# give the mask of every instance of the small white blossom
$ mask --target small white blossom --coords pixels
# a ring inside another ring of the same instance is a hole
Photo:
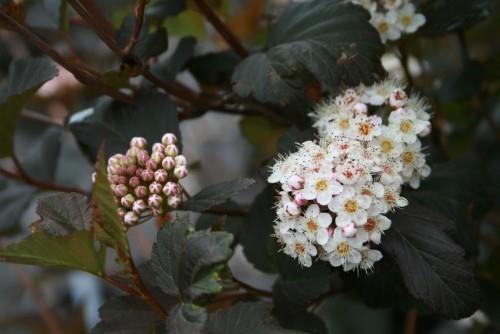
[[[412,3],[408,3],[404,5],[404,6],[397,10],[397,19],[396,24],[399,29],[407,33],[412,33],[416,32],[419,28],[425,24],[426,20],[424,15],[416,13],[415,7]]]
[[[369,199],[356,192],[354,188],[350,187],[345,187],[343,192],[339,195],[332,199],[328,205],[328,208],[337,215],[335,222],[339,227],[345,226],[352,222],[353,222],[357,225],[361,225],[365,224],[367,217],[367,210],[371,204]]]
[[[301,229],[308,238],[312,241],[316,241],[320,245],[324,245],[328,240],[328,228],[332,222],[332,218],[330,214],[325,212],[320,212],[319,206],[315,204],[310,205],[304,214],[304,219],[302,219]]]

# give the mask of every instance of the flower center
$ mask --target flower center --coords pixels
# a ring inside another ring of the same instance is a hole
[[[368,123],[363,123],[361,124],[360,124],[358,129],[361,135],[366,136],[370,133],[372,128],[370,124]]]
[[[393,194],[391,193],[387,193],[384,195],[384,199],[387,203],[392,204],[395,202],[395,198]]]
[[[401,18],[401,22],[404,26],[408,26],[411,25],[411,24],[413,20],[411,16],[407,15],[406,15]]]
[[[412,129],[412,123],[409,121],[407,120],[400,123],[400,130],[404,133],[409,133]]]
[[[323,179],[316,182],[316,183],[315,187],[317,191],[325,191],[328,187],[327,181]]]
[[[349,120],[345,118],[343,119],[339,122],[339,124],[340,128],[344,129],[348,129],[350,124]]]
[[[336,248],[337,252],[340,256],[344,257],[348,255],[350,251],[350,245],[346,242],[342,242],[338,244]]]
[[[365,222],[364,229],[368,232],[370,232],[374,230],[376,226],[376,221],[374,219],[370,218],[369,218],[366,223]]]
[[[378,30],[382,33],[384,33],[388,31],[389,30],[389,26],[387,22],[380,22],[378,25]]]
[[[384,153],[388,153],[392,151],[394,147],[392,141],[388,140],[383,140],[381,144],[381,147]]]
[[[307,227],[309,231],[314,232],[316,232],[318,228],[317,224],[316,223],[313,219],[310,219],[307,223]]]
[[[300,243],[296,243],[295,246],[295,251],[297,254],[301,254],[305,251],[305,247],[301,244]]]
[[[414,160],[414,154],[411,152],[404,152],[402,155],[402,159],[405,164],[411,164]]]
[[[357,211],[358,207],[358,205],[356,201],[354,200],[349,200],[345,202],[344,207],[347,213],[353,213]]]

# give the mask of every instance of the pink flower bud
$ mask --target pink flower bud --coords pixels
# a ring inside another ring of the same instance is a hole
[[[139,178],[136,176],[132,176],[134,177],[131,177],[129,181],[129,185],[131,188],[135,188],[139,186],[141,182]]]
[[[399,108],[403,107],[406,103],[408,99],[408,97],[405,91],[401,89],[397,88],[398,89],[393,90],[390,96],[389,101],[390,105],[395,108]]]
[[[164,158],[166,156],[160,151],[154,151],[151,156],[151,160],[153,160],[156,164],[160,164]]]
[[[174,209],[177,208],[181,201],[181,197],[177,195],[172,195],[174,196],[170,196],[167,198],[167,202],[168,206]]]
[[[127,167],[127,175],[132,176],[134,176],[136,172],[137,168],[136,164],[131,166]]]
[[[108,175],[108,181],[112,184],[118,184],[119,182],[119,176],[117,175]]]
[[[303,188],[304,184],[304,179],[301,177],[297,175],[293,175],[288,179],[287,183],[291,190],[299,190]]]
[[[118,164],[114,164],[112,165],[108,165],[107,170],[108,174],[111,175],[117,175],[119,173],[120,165]]]
[[[167,133],[163,135],[162,140],[162,144],[166,146],[172,144],[176,144],[177,140],[176,136],[174,134],[170,133]]]
[[[135,176],[139,177],[140,178],[141,178],[143,170],[145,169],[142,168],[137,168],[135,174]]]
[[[163,203],[163,199],[160,195],[156,194],[153,194],[148,197],[148,205],[152,208],[156,208],[156,209],[161,207]]]
[[[123,197],[124,196],[128,193],[128,189],[126,185],[122,184],[118,184],[114,190],[115,196],[119,197]]]
[[[147,196],[148,192],[148,188],[145,186],[139,186],[134,189],[135,196],[138,198],[143,198]]]
[[[150,193],[155,194],[160,194],[162,191],[163,185],[158,182],[154,181],[149,185],[149,189]]]
[[[120,217],[124,217],[127,212],[125,209],[120,207],[120,208],[117,209],[117,212]]]
[[[359,115],[366,114],[368,110],[367,105],[363,103],[357,103],[352,107],[352,111],[356,114]]]
[[[145,165],[146,168],[151,170],[153,171],[157,169],[158,167],[157,163],[151,159],[147,161]]]
[[[131,148],[127,150],[126,155],[131,157],[136,158],[138,154],[138,153],[142,150],[136,147],[131,147]]]
[[[179,153],[178,147],[174,144],[171,144],[166,146],[164,151],[165,155],[169,156],[174,157]]]
[[[168,181],[168,172],[163,169],[159,169],[155,171],[155,180],[160,183],[163,184]]]
[[[133,204],[132,210],[137,214],[139,215],[146,210],[147,207],[145,201],[141,199],[137,199]]]
[[[131,211],[130,211],[126,213],[123,219],[124,219],[124,223],[129,226],[134,225],[139,221],[139,217],[135,212]]]
[[[333,236],[334,232],[334,228],[331,226],[329,226],[327,230],[328,236],[331,237]]]
[[[305,205],[308,201],[303,196],[301,192],[296,192],[294,196],[294,201],[297,205],[301,206]]]
[[[125,167],[132,166],[130,165],[135,165],[136,161],[136,158],[127,155],[123,157],[122,161],[122,165]]]
[[[162,154],[165,148],[165,146],[163,144],[159,143],[155,143],[152,148],[153,153],[154,152],[159,151],[157,152],[162,152]]]
[[[144,171],[143,169],[141,176],[142,180],[146,182],[150,182],[154,180],[154,173],[153,171],[149,169],[145,169]]]
[[[352,222],[342,228],[342,235],[345,237],[349,237],[347,238],[353,237],[356,235],[357,231],[356,225]]]
[[[127,185],[128,181],[127,177],[125,176],[118,176],[118,184],[122,184]]]
[[[181,179],[187,176],[188,175],[188,171],[186,166],[184,165],[180,166],[176,166],[174,169],[174,175],[179,179]]]
[[[176,164],[174,158],[168,156],[162,160],[162,166],[165,170],[169,171],[173,169],[174,168]]]
[[[138,153],[137,157],[137,161],[140,166],[144,167],[146,164],[150,159],[150,158],[147,152],[146,151],[142,151]]]
[[[167,196],[171,196],[176,195],[180,193],[179,188],[177,183],[173,182],[167,182],[163,188],[163,193]]]
[[[122,206],[126,208],[131,208],[135,200],[134,196],[131,194],[127,194],[127,195],[121,198],[120,202],[121,206]]]
[[[145,149],[147,145],[147,141],[145,138],[141,137],[133,137],[130,142],[130,146],[133,147],[135,147],[141,149]]]
[[[175,161],[176,165],[183,166],[187,164],[187,160],[186,160],[185,156],[181,155],[177,155],[175,158]]]
[[[285,212],[291,217],[297,217],[299,214],[300,216],[301,211],[300,207],[294,202],[289,202],[285,204]]]
[[[123,166],[122,166],[118,168],[118,172],[117,175],[121,176],[125,176],[127,173],[127,168]]]

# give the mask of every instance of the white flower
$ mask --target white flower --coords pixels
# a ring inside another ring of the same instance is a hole
[[[283,251],[288,255],[289,255],[293,258],[297,258],[300,264],[306,267],[310,267],[312,264],[312,257],[317,255],[317,249],[310,243],[305,235],[299,232],[292,234],[287,234],[283,236],[283,241],[285,244]]]
[[[391,10],[385,14],[379,13],[374,13],[370,21],[374,27],[378,30],[381,38],[384,43],[388,40],[398,40],[401,36],[401,32],[396,25],[397,19],[398,19],[398,15],[395,11]]]
[[[391,220],[383,215],[379,215],[377,216],[369,217],[366,223],[362,227],[368,234],[368,239],[376,244],[380,244],[381,240],[381,236],[385,230],[389,229],[391,225]]]
[[[368,209],[370,205],[370,200],[358,193],[351,187],[344,187],[344,191],[339,195],[333,198],[328,205],[328,208],[337,215],[335,222],[339,227],[343,227],[352,222],[359,226],[365,224],[367,217],[367,213],[366,209]]]
[[[347,238],[343,236],[341,231],[338,227],[334,232],[333,236],[323,248],[324,248],[327,253],[321,257],[328,260],[332,266],[336,267],[343,266],[344,268],[351,265],[356,265],[360,263],[362,259],[361,254],[359,250],[362,246],[362,241],[357,238]]]
[[[412,3],[408,3],[404,5],[404,6],[397,10],[397,20],[396,24],[399,29],[407,33],[412,33],[416,32],[419,28],[425,24],[426,20],[425,16],[419,13],[415,13],[415,7]]]
[[[396,108],[400,108],[404,107],[407,102],[408,98],[407,94],[406,93],[403,89],[399,88],[395,89],[395,91],[394,89],[389,98],[389,102],[392,107]]]
[[[365,87],[363,95],[361,96],[361,100],[366,103],[377,106],[384,104],[390,96],[393,91],[399,86],[396,81],[392,80],[385,80],[375,84],[369,87]]]
[[[372,140],[374,136],[377,136],[381,134],[381,129],[382,119],[377,116],[360,116],[355,118],[354,124],[354,128],[353,130],[355,138],[362,141],[368,141]]]
[[[404,207],[408,205],[408,200],[400,195],[401,190],[399,185],[389,185],[385,187],[383,199],[381,202],[381,211],[379,212],[385,213],[392,210],[396,208],[400,208]]]
[[[321,212],[319,206],[315,204],[310,205],[304,214],[304,218],[302,221],[301,228],[306,236],[312,241],[316,241],[320,245],[325,245],[329,238],[328,232],[328,228],[332,222],[332,218],[329,213]]]
[[[382,131],[381,129],[382,134],[376,138],[375,143],[376,141],[376,146],[380,147],[380,151],[382,155],[383,155],[387,158],[393,158],[399,156],[403,150],[403,145],[400,141],[396,140],[395,136],[391,135],[391,134],[386,126],[382,126]]]
[[[403,4],[403,0],[385,0],[383,3],[385,8],[388,10],[390,10],[398,8]]]
[[[400,184],[404,182],[400,173],[402,169],[402,164],[400,160],[390,158],[384,161],[382,165],[382,169],[380,175],[380,182],[385,185],[396,184]]]
[[[343,184],[348,185],[352,185],[358,182],[362,174],[361,166],[356,161],[352,160],[347,160],[342,163],[338,164],[335,169],[335,178]]]
[[[380,251],[371,249],[367,247],[363,247],[360,251],[362,259],[361,260],[358,265],[350,264],[349,264],[345,266],[345,270],[348,271],[352,270],[359,269],[365,270],[365,272],[372,271],[373,269],[374,263],[377,262],[383,258],[383,256],[381,252]]]
[[[392,112],[389,117],[389,130],[396,140],[401,141],[407,143],[414,143],[417,139],[417,135],[423,131],[429,126],[429,122],[417,118],[417,114],[413,110],[400,108]]]
[[[333,173],[326,171],[322,171],[307,175],[305,179],[304,189],[301,191],[304,199],[310,200],[316,200],[319,204],[323,205],[327,205],[331,200],[333,195],[336,195],[342,192],[343,188],[341,184],[336,181],[333,177]]]

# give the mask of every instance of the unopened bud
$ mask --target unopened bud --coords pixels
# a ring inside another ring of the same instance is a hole
[[[169,156],[174,157],[179,153],[178,147],[174,144],[171,144],[166,146],[164,151],[165,155]]]
[[[148,188],[145,186],[139,186],[134,189],[135,196],[138,198],[143,198],[147,196],[148,192]]]
[[[168,178],[168,172],[163,169],[158,169],[157,171],[156,169],[154,176],[155,174],[155,180],[160,183],[162,184],[166,184],[164,183],[167,182]]]
[[[408,99],[408,97],[405,91],[401,89],[397,88],[398,89],[393,90],[389,98],[389,102],[391,106],[395,108],[399,108],[403,107],[406,103]]]
[[[176,195],[180,193],[179,188],[177,183],[173,182],[167,182],[163,188],[163,193],[167,196],[171,196]]]
[[[127,168],[127,175],[132,176],[134,176],[136,172],[137,168],[137,166],[136,165],[132,165],[128,167]]]
[[[131,208],[135,200],[134,196],[131,194],[127,194],[127,195],[121,198],[120,202],[121,206],[122,206],[126,208]]]
[[[137,161],[140,166],[144,167],[146,164],[150,159],[150,158],[147,152],[146,151],[142,151],[138,153],[137,157]]]
[[[156,164],[160,164],[164,158],[166,156],[160,151],[154,151],[151,156],[151,160],[153,160]]]
[[[306,204],[309,201],[304,198],[302,193],[301,192],[297,192],[294,196],[294,201],[297,205],[302,206]]]
[[[185,165],[187,164],[187,160],[186,160],[185,156],[181,155],[177,155],[175,158],[175,161],[176,165]]]
[[[179,179],[181,179],[187,176],[188,175],[188,171],[186,166],[184,165],[182,166],[176,166],[174,169],[174,175]]]
[[[118,168],[118,172],[116,174],[120,176],[126,176],[127,172],[127,168],[123,166],[122,166]]]
[[[123,219],[125,224],[131,226],[131,225],[135,225],[139,220],[139,216],[134,212],[132,211],[130,211],[126,213]]]
[[[131,156],[130,156],[127,155],[122,158],[122,165],[125,167],[132,166],[130,165],[135,165],[136,161],[136,158]]]
[[[297,175],[293,175],[288,179],[287,183],[291,190],[299,190],[303,188],[304,184],[304,179],[301,177]]]
[[[118,181],[118,184],[122,184],[127,185],[128,181],[127,177],[125,176],[119,176],[117,177]]]
[[[133,137],[130,142],[130,146],[133,147],[135,147],[141,149],[145,149],[147,146],[147,141],[145,138],[141,137]]]
[[[153,171],[149,169],[146,169],[142,171],[141,176],[142,180],[146,182],[150,182],[154,180],[154,173]]]
[[[174,209],[177,208],[181,201],[181,197],[177,195],[172,195],[174,196],[170,196],[167,198],[167,202],[168,206]]]
[[[127,150],[126,155],[132,157],[136,158],[138,154],[141,150],[140,148],[136,147],[131,147],[131,148]]]
[[[155,151],[162,152],[162,154],[165,148],[165,146],[163,144],[159,143],[155,143],[152,148],[152,152],[157,152]]]
[[[300,207],[294,202],[289,202],[285,204],[285,212],[291,217],[297,217],[299,214],[300,216],[301,211]]]
[[[127,210],[121,207],[117,209],[117,212],[120,217],[124,217],[127,212]]]
[[[145,165],[146,168],[151,170],[153,171],[157,169],[158,167],[157,163],[151,159],[147,161]]]
[[[167,133],[163,135],[162,140],[162,144],[166,146],[171,144],[175,144],[177,143],[177,139],[175,135],[171,133]]]
[[[145,201],[141,199],[137,199],[133,204],[132,210],[137,214],[139,215],[146,210],[147,207]]]
[[[176,164],[174,158],[168,156],[162,160],[162,166],[165,170],[169,171],[173,169],[174,168]]]
[[[134,177],[131,177],[129,181],[129,185],[131,188],[135,188],[139,186],[141,183],[140,179],[136,176],[132,176]]]
[[[155,194],[160,194],[162,191],[163,185],[158,182],[154,181],[149,185],[149,189],[150,193]]]
[[[362,103],[357,103],[352,107],[352,111],[356,114],[358,115],[362,114],[366,114],[368,110],[368,108],[366,104]]]
[[[108,166],[111,165],[119,165],[121,160],[123,156],[122,154],[116,154],[112,156],[108,159]]]
[[[116,197],[121,197],[125,196],[128,192],[128,189],[126,185],[122,184],[118,184],[115,188],[114,192]]]
[[[342,228],[342,235],[345,237],[349,237],[347,238],[353,237],[356,235],[357,231],[356,225],[352,222]]]
[[[148,205],[152,208],[156,208],[156,209],[161,207],[163,203],[163,199],[160,195],[156,194],[153,194],[148,197]]]

